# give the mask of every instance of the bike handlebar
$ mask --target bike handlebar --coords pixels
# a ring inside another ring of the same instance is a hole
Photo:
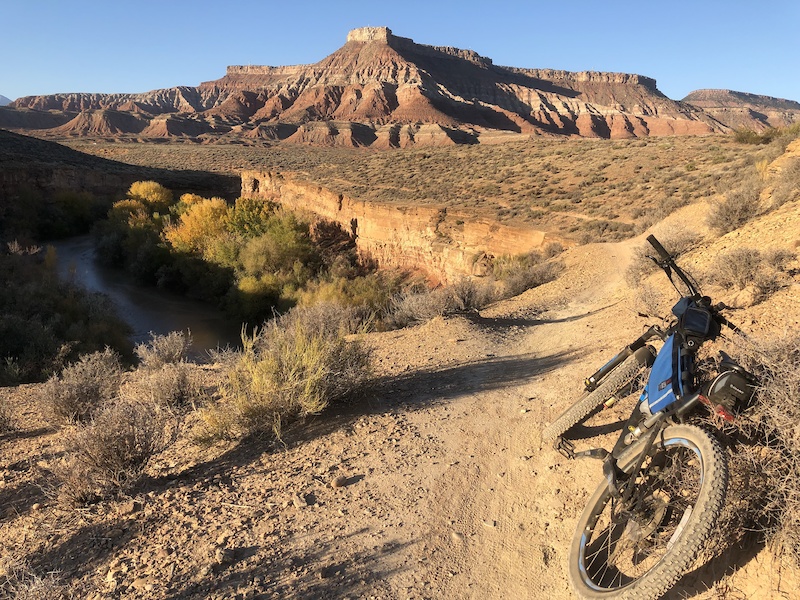
[[[653,247],[661,257],[665,261],[672,261],[673,259],[671,255],[669,254],[655,237],[654,235],[649,235],[646,239]]]
[[[700,292],[694,283],[687,275],[675,262],[674,258],[667,252],[654,235],[649,235],[646,239],[653,247],[660,256],[663,262],[656,263],[666,272],[668,277],[672,280],[671,273],[673,270],[687,287],[691,296],[700,296]]]

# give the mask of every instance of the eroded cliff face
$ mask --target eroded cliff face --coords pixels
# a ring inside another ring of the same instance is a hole
[[[423,271],[432,278],[444,282],[453,282],[465,276],[484,276],[494,257],[504,255],[517,255],[539,249],[546,243],[558,239],[543,231],[503,225],[488,219],[477,219],[446,209],[427,206],[406,207],[362,201],[338,194],[319,186],[296,180],[284,174],[265,171],[244,171],[242,175],[242,196],[262,198],[277,202],[290,210],[311,213],[322,219],[334,222],[353,236],[360,253],[373,259],[381,266]]]

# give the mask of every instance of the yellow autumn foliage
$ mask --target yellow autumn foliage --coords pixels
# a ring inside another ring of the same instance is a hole
[[[128,190],[127,197],[133,200],[138,200],[150,208],[153,212],[161,212],[166,211],[173,201],[173,195],[171,191],[155,181],[137,181],[132,184]]]
[[[177,223],[166,228],[164,234],[166,238],[176,251],[183,252],[195,252],[203,254],[210,248],[215,240],[223,236],[227,232],[228,204],[221,198],[215,197],[210,199],[192,202],[180,217]]]

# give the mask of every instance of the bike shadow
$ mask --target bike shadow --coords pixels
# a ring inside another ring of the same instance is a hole
[[[715,585],[740,570],[753,560],[766,545],[756,532],[751,532],[735,543],[729,545],[711,559],[682,576],[671,590],[663,596],[663,600],[681,600],[713,590]]]

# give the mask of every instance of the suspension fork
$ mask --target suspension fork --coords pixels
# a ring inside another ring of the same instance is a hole
[[[664,334],[660,327],[653,325],[638,338],[624,348],[596,372],[584,380],[585,390],[590,392],[597,388],[601,381],[611,372],[627,358],[645,346],[646,342],[657,337],[663,340]]]
[[[639,441],[641,449],[636,459],[633,469],[628,472],[623,471],[618,465],[617,446],[603,461],[603,474],[607,481],[612,496],[616,501],[624,503],[628,501],[633,493],[634,489],[633,483],[660,432],[663,431],[663,426],[666,421],[667,415],[663,412],[650,427],[645,437]],[[617,445],[619,447],[625,436],[624,431]],[[621,493],[620,486],[625,486]]]

